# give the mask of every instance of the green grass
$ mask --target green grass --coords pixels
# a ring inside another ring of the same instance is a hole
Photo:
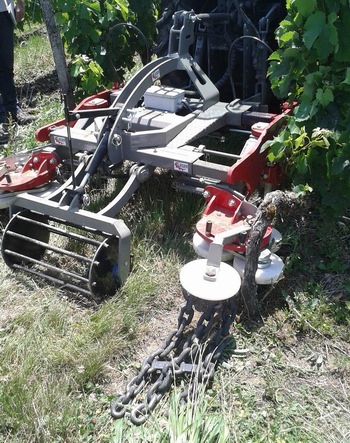
[[[159,442],[182,443],[259,443],[346,443],[350,441],[349,425],[350,359],[349,313],[350,308],[349,251],[350,225],[345,221],[327,226],[317,217],[317,204],[310,211],[299,212],[279,225],[285,239],[280,254],[287,264],[285,278],[274,288],[259,288],[260,318],[252,322],[245,319],[238,304],[238,315],[231,329],[232,338],[220,362],[214,380],[183,408],[178,409],[178,396],[184,380],[178,379],[169,396],[165,396],[143,427],[135,427],[126,419],[115,421],[109,415],[109,402],[124,391],[126,384],[137,372],[143,359],[163,342],[176,325],[178,308],[184,304],[179,279],[180,265],[194,257],[190,244],[193,226],[203,204],[201,197],[177,192],[170,187],[170,175],[162,171],[142,186],[120,214],[132,231],[132,272],[124,287],[113,297],[99,304],[77,297],[39,281],[11,271],[0,260],[0,443],[110,442],[117,443]],[[20,131],[10,149],[15,152],[35,146],[33,130],[62,116],[62,109],[59,94],[35,96],[34,104],[39,120]],[[25,84],[21,72],[37,74],[37,62],[27,55],[42,48],[46,69],[52,71],[49,49],[35,39],[18,48],[16,70],[19,84]],[[111,181],[106,186],[96,180],[91,206],[96,209],[114,194],[124,181]],[[7,217],[2,213],[3,224]]]

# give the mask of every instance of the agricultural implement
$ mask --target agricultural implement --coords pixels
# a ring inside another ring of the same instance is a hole
[[[84,100],[73,110],[66,109],[66,118],[37,130],[36,139],[47,144],[33,151],[2,160],[0,172],[0,200],[3,208],[9,206],[11,218],[4,230],[1,251],[3,259],[9,267],[50,281],[64,289],[75,291],[97,300],[113,295],[128,277],[130,270],[130,246],[131,232],[124,221],[116,217],[140,185],[149,179],[157,168],[172,171],[176,177],[172,185],[177,189],[202,194],[207,206],[196,226],[193,245],[200,258],[188,263],[181,269],[180,278],[188,302],[180,314],[178,328],[160,351],[148,359],[137,379],[128,386],[127,393],[112,404],[112,416],[124,416],[126,404],[139,393],[147,377],[159,376],[145,403],[132,413],[134,423],[141,423],[148,412],[152,410],[173,380],[175,366],[178,374],[200,370],[204,379],[210,378],[221,347],[233,317],[232,300],[239,290],[244,268],[246,245],[257,208],[248,200],[257,188],[264,186],[267,192],[279,184],[280,174],[277,165],[267,163],[264,143],[278,133],[291,109],[287,105],[276,113],[269,112],[260,87],[251,98],[222,101],[219,89],[191,54],[203,45],[204,30],[214,26],[230,26],[237,17],[234,13],[196,13],[192,11],[174,11],[167,54],[147,64],[122,87],[101,92]],[[85,209],[91,178],[99,172],[112,177],[115,170],[126,162],[132,164],[127,181],[122,190],[103,208],[95,212]],[[270,227],[263,238],[256,279],[259,284],[275,283],[282,273],[283,263],[276,253],[280,235]],[[246,141],[238,153],[220,149],[208,149],[201,141],[206,135],[229,132],[245,133]],[[189,338],[183,333],[193,317],[193,298],[205,299],[212,308],[199,320],[200,332]],[[194,364],[198,351],[194,343],[206,341],[213,324],[220,323],[214,344],[207,352],[204,365]],[[181,85],[170,84],[173,76],[181,79]],[[261,47],[266,51],[266,43],[261,39]],[[270,15],[277,9],[273,3]]]

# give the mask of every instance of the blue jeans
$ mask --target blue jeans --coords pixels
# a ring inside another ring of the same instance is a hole
[[[9,13],[7,12],[0,12],[0,93],[2,99],[0,103],[0,123],[4,123],[8,117],[16,118],[17,112],[17,99],[16,90],[14,82],[14,26]]]

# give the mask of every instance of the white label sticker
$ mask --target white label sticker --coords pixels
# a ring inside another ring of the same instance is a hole
[[[174,162],[174,170],[181,172],[186,172],[186,174],[189,170],[188,164],[183,162],[175,161]]]
[[[54,143],[57,145],[65,146],[66,145],[66,141],[65,137],[59,136],[54,136]]]
[[[160,70],[158,69],[152,72],[152,81],[154,82],[160,78]]]

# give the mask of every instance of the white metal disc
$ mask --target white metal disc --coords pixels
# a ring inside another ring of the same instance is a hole
[[[279,280],[282,274],[284,268],[284,264],[282,259],[276,254],[272,253],[271,256],[271,263],[268,267],[262,268],[258,268],[255,275],[255,280],[258,285],[269,285],[273,284]],[[245,260],[235,256],[233,263],[234,268],[238,271],[239,275],[243,278],[245,264]]]
[[[198,298],[210,301],[219,301],[229,299],[237,294],[241,285],[241,279],[237,271],[231,266],[226,263],[221,263],[219,272],[215,281],[206,280],[204,277],[207,265],[207,259],[199,259],[188,263],[180,270],[180,281],[183,288],[190,294]]]

